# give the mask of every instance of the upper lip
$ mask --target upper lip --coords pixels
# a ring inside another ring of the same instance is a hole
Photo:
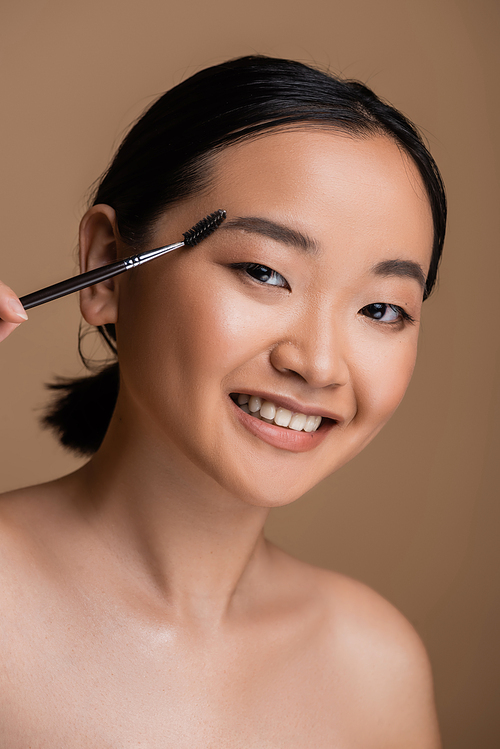
[[[232,390],[233,393],[246,394],[252,396],[256,396],[260,398],[264,401],[269,401],[279,407],[282,407],[295,413],[301,413],[307,415],[319,416],[331,419],[337,422],[342,423],[345,419],[340,415],[321,406],[313,404],[312,405],[301,403],[293,398],[285,395],[279,395],[267,392],[250,389]]]

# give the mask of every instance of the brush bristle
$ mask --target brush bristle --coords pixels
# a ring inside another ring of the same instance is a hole
[[[225,219],[227,211],[220,209],[201,220],[187,232],[183,234],[185,246],[186,245],[193,247],[203,240],[216,230]]]

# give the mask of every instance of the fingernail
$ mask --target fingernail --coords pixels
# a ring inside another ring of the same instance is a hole
[[[24,320],[29,319],[24,308],[20,302],[16,299],[11,298],[9,301],[9,305],[13,313]]]

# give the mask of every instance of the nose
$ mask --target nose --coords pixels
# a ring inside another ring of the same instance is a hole
[[[340,329],[339,320],[334,320],[330,310],[313,309],[307,315],[299,316],[288,337],[277,342],[272,348],[270,357],[272,366],[281,373],[297,376],[313,388],[340,387],[349,382],[349,370],[346,355],[346,343]]]

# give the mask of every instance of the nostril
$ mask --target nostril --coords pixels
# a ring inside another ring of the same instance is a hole
[[[304,345],[287,341],[276,344],[270,355],[270,360],[274,369],[283,375],[298,378],[313,388],[339,387],[346,384],[348,380],[348,372],[346,363],[340,353],[324,346],[314,345],[309,341],[305,341]]]

